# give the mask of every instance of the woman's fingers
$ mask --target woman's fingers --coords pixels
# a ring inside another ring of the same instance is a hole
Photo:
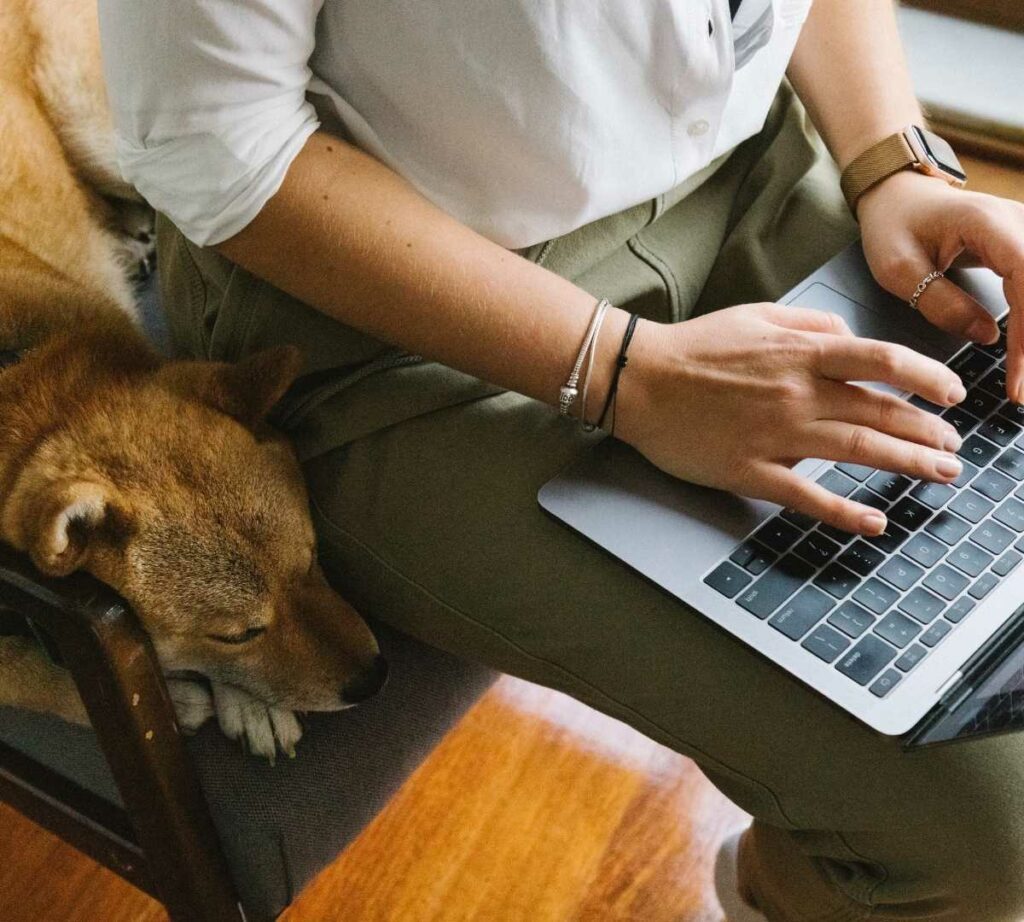
[[[878,340],[837,337],[823,341],[817,370],[826,377],[838,381],[871,381],[887,383],[903,391],[909,391],[939,405],[948,406],[962,401],[967,393],[958,376],[949,368],[906,347]]]
[[[868,427],[830,420],[819,420],[808,425],[799,446],[801,455],[829,460],[851,462],[931,481],[948,482],[956,479],[962,471],[962,462],[952,453],[901,439]]]
[[[873,508],[836,495],[781,464],[768,462],[762,462],[755,467],[748,483],[743,490],[745,494],[794,509],[824,523],[849,532],[871,536],[879,535],[886,529],[887,521],[883,513]]]
[[[822,417],[877,430],[897,438],[951,452],[958,451],[963,441],[954,427],[937,415],[925,411],[896,396],[852,384],[829,382],[822,399]]]
[[[853,337],[852,331],[842,317],[834,313],[795,306],[772,303],[761,304],[762,315],[777,325],[790,329],[809,332],[830,334],[845,337]]]

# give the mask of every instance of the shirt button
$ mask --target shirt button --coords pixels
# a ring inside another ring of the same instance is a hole
[[[688,134],[693,137],[698,137],[706,134],[710,127],[709,123],[705,120],[701,119],[690,123],[687,129]]]

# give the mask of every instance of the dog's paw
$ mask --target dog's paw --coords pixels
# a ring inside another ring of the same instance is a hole
[[[214,683],[213,688],[215,709],[222,732],[230,739],[243,741],[254,755],[266,758],[273,764],[278,750],[293,758],[295,754],[295,747],[302,735],[302,728],[295,714],[291,711],[274,707],[236,687]]]
[[[142,202],[122,201],[116,204],[115,209],[116,221],[114,231],[116,257],[130,276],[142,279],[148,276],[153,269],[155,254],[155,214],[152,208]]]
[[[210,691],[204,683],[178,679],[167,679],[168,691],[176,712],[179,726],[185,733],[194,733],[215,713],[213,697]]]

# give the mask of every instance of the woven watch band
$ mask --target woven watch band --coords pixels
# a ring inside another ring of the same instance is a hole
[[[841,187],[849,207],[854,214],[857,202],[861,195],[873,186],[897,172],[916,163],[917,159],[903,133],[897,133],[874,145],[848,165],[841,176]]]

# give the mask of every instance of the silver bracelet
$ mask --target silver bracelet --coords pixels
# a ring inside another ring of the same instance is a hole
[[[601,308],[610,303],[603,299],[597,303],[578,355],[565,385],[560,388],[559,401],[559,412],[562,417],[568,415],[570,409],[578,394],[577,386],[580,372],[583,362],[592,344],[599,316],[602,316],[607,307]]]
[[[594,332],[589,350],[582,392],[580,416],[580,425],[584,432],[592,432],[597,428],[596,424],[588,422],[586,417],[587,401],[590,381],[597,353],[597,349],[602,326],[606,315],[611,306],[607,300],[602,300],[598,307],[599,316],[597,318]]]

